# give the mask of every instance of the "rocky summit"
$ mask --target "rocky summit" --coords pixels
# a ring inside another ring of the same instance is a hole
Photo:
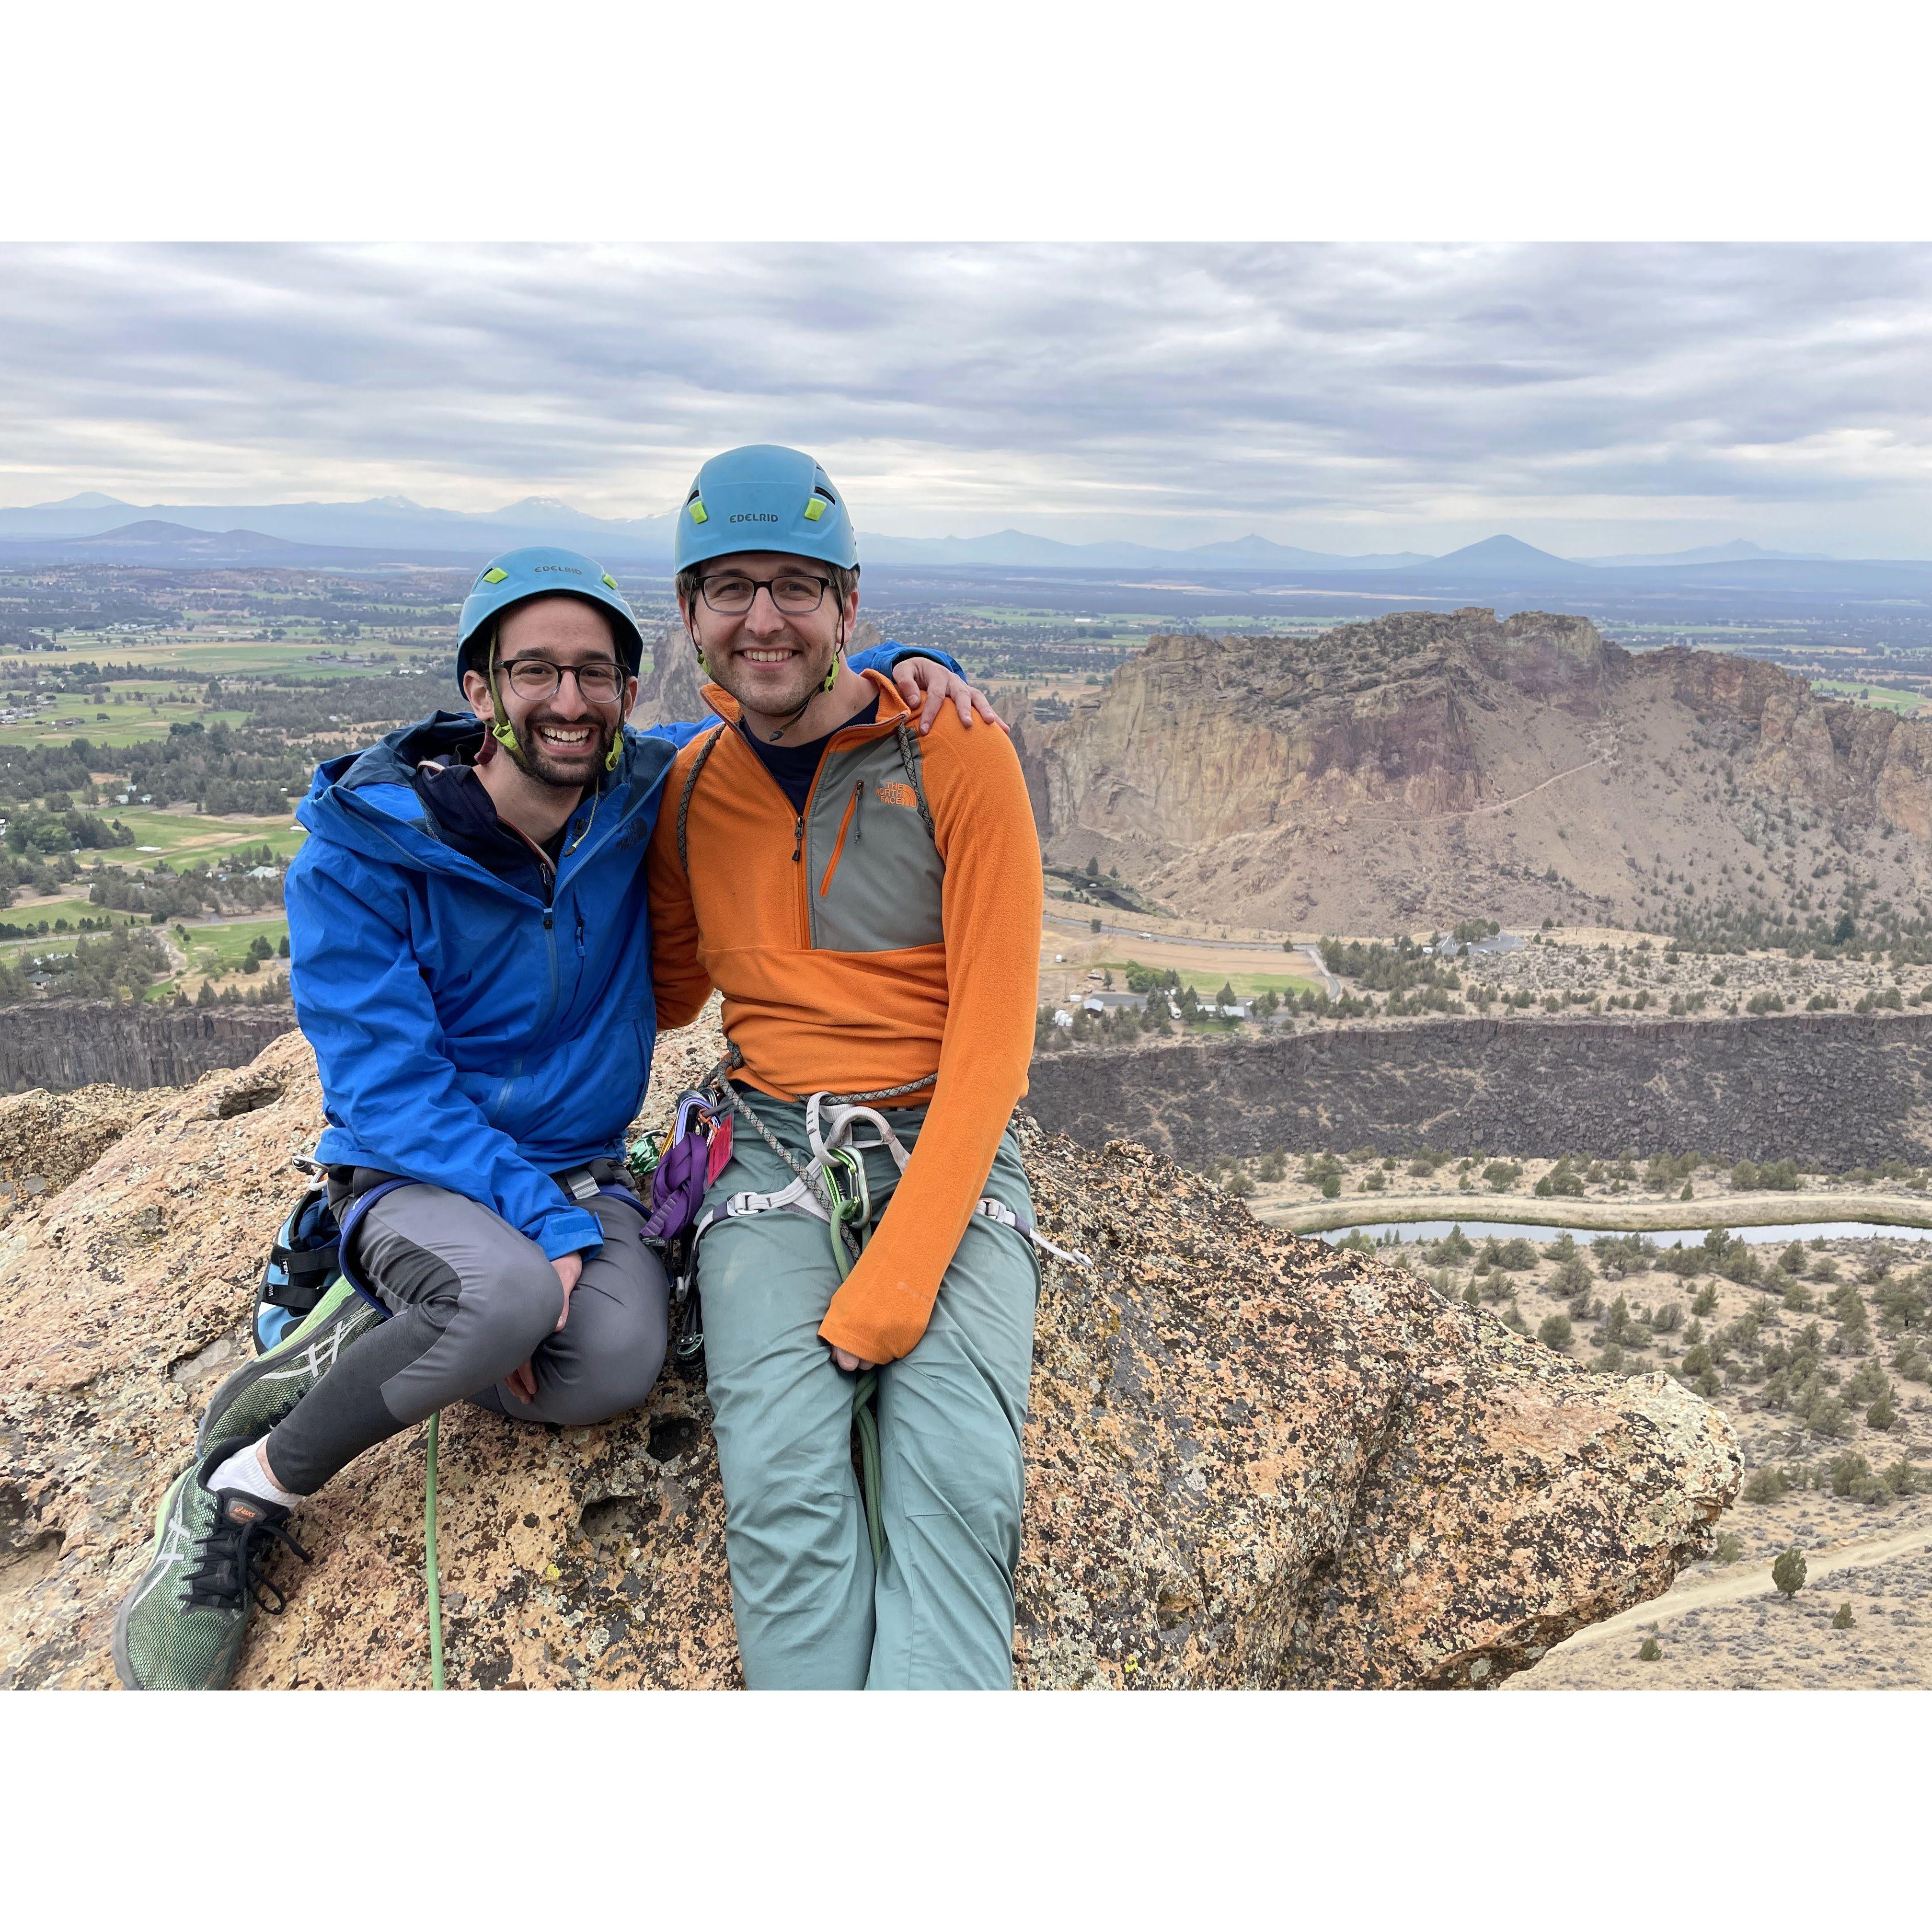
[[[1382,1259],[1263,1228],[1211,1185],[1126,1142],[1092,1153],[1029,1127],[1027,1150],[1042,1225],[1096,1265],[1046,1267],[1028,1437],[1029,1490],[1016,1651],[1018,1682],[1035,1688],[1454,1687],[1496,1684],[1580,1628],[1658,1594],[1706,1546],[1740,1477],[1737,1447],[1723,1417],[1665,1376],[1594,1377]],[[0,1102],[0,1112],[40,1107],[28,1157],[50,1182],[0,1229],[0,1683],[12,1688],[107,1686],[112,1614],[144,1563],[158,1500],[188,1454],[201,1402],[242,1354],[258,1271],[322,1121],[313,1059],[292,1034],[243,1068],[161,1096],[74,1156],[34,1096]],[[727,1687],[738,1683],[716,1469],[702,1386],[667,1373],[646,1410],[590,1430],[529,1429],[470,1408],[447,1413],[442,1436],[442,1551],[449,1682],[470,1688]],[[424,1431],[375,1450],[298,1516],[310,1567],[286,1559],[287,1612],[257,1619],[238,1682],[262,1688],[423,1687],[429,1677],[422,1551]],[[664,1042],[646,1120],[656,1124],[717,1045],[702,1027]]]

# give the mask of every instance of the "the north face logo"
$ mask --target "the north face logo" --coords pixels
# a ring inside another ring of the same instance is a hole
[[[910,786],[900,781],[880,782],[875,788],[875,794],[881,802],[911,809],[916,809],[916,796]]]

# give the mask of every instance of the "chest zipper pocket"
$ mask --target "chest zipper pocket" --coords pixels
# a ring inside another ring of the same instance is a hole
[[[854,844],[860,842],[860,812],[866,783],[862,779],[856,781],[818,892],[821,898],[827,895],[841,859],[848,830]]]

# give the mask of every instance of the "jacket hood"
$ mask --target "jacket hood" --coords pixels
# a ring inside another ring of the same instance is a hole
[[[472,713],[441,711],[398,728],[366,750],[329,760],[320,765],[295,815],[310,837],[346,848],[380,862],[488,878],[473,860],[447,845],[412,782],[418,764],[473,753],[484,742],[484,728]],[[597,843],[652,806],[676,754],[672,744],[626,727],[622,730],[623,751],[615,768],[604,776],[597,791]]]

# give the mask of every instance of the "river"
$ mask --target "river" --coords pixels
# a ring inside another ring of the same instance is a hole
[[[1616,1235],[1620,1231],[1542,1224],[1494,1222],[1471,1219],[1454,1223],[1445,1220],[1359,1223],[1355,1228],[1324,1230],[1321,1238],[1336,1244],[1358,1232],[1377,1242],[1432,1241],[1446,1238],[1454,1224],[1472,1240],[1524,1238],[1536,1242],[1554,1241],[1567,1234],[1581,1244]],[[1727,1228],[1730,1235],[1750,1244],[1846,1238],[1874,1238],[1920,1240],[1932,1238],[1932,1227],[1912,1227],[1857,1221],[1834,1221],[1808,1223],[1740,1225]],[[1700,1228],[1633,1230],[1662,1246],[1688,1243],[1701,1246],[1708,1230]]]

